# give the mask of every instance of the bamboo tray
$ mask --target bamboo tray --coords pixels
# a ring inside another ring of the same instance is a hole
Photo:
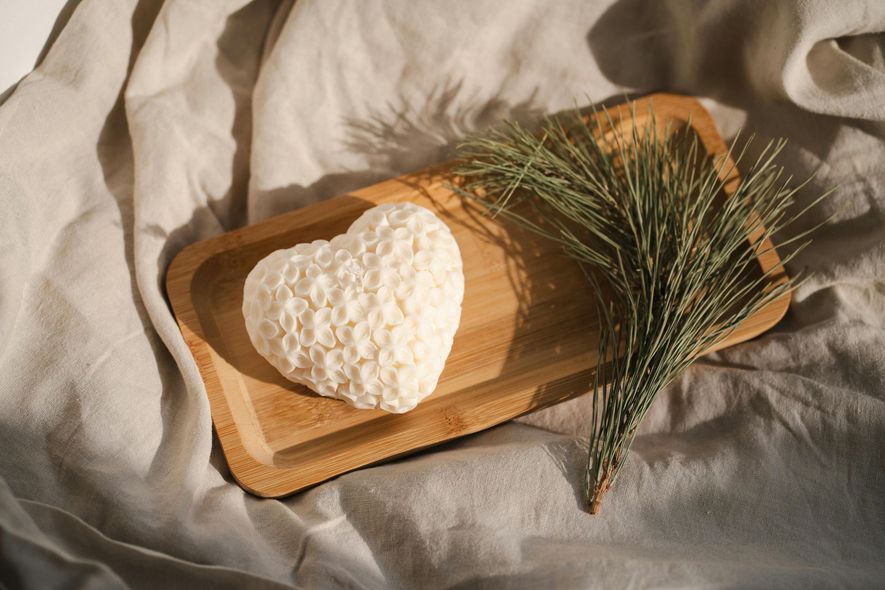
[[[596,361],[595,312],[580,268],[560,254],[558,246],[498,220],[491,220],[446,189],[444,168],[400,177],[187,246],[173,261],[167,274],[167,289],[178,323],[199,367],[208,394],[214,425],[232,474],[244,489],[259,496],[279,498],[349,471],[486,429],[521,415],[589,392]],[[381,203],[411,201],[435,211],[451,228],[462,252],[466,287],[460,327],[437,390],[413,411],[397,416],[378,410],[356,410],[341,401],[320,397],[284,379],[251,347],[241,313],[243,283],[250,268],[273,250],[341,233],[366,209]],[[658,124],[691,125],[710,154],[723,155],[727,149],[707,112],[695,99],[659,93],[636,102],[636,119],[644,119],[653,107]],[[748,340],[770,328],[784,316],[789,303],[788,294],[751,317],[715,349]],[[759,259],[761,269],[783,273],[781,262],[773,248]],[[623,105],[609,110],[613,117],[630,117],[630,110]]]

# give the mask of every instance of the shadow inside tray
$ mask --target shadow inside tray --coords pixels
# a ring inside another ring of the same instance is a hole
[[[453,205],[451,201],[443,202],[423,188],[442,169],[434,169],[426,174],[416,174],[402,179],[416,195],[416,200],[431,209],[458,234],[469,232],[472,237],[506,253],[504,268],[508,286],[518,303],[513,322],[512,337],[500,375],[509,377],[543,369],[532,358],[544,358],[545,365],[560,352],[560,338],[577,330],[593,327],[568,325],[575,315],[573,308],[569,313],[558,314],[555,308],[563,304],[560,288],[543,269],[552,264],[574,264],[564,258],[543,239],[500,218],[491,222],[482,208],[463,199]],[[344,231],[365,210],[373,206],[372,202],[352,196],[335,199],[335,212],[320,223],[277,233],[261,241],[224,251],[206,260],[194,273],[191,288],[196,316],[182,320],[197,322],[190,330],[203,335],[207,344],[227,363],[241,374],[255,380],[280,387],[301,396],[318,397],[305,387],[289,382],[254,350],[247,335],[241,311],[243,287],[246,276],[257,262],[275,250],[316,239],[328,239]],[[455,337],[453,355],[464,338],[482,338],[481,334],[464,334],[460,332]],[[563,400],[576,395],[575,391],[563,390]],[[557,379],[550,386],[562,389],[565,382]],[[465,291],[465,298],[472,297],[469,278]],[[538,347],[548,347],[550,351],[540,356]],[[572,279],[580,277],[580,270],[575,266]],[[540,390],[538,400],[544,399],[548,391]],[[580,386],[582,393],[588,390],[589,381]],[[579,281],[569,280],[569,287],[580,285]],[[465,265],[476,264],[476,260],[466,260]],[[465,256],[477,254],[465,249]],[[573,293],[577,300],[581,293]]]

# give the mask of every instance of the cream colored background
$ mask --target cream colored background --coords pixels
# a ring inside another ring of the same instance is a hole
[[[0,582],[11,587],[247,587],[359,588],[709,586],[746,587],[873,586],[885,580],[885,286],[885,126],[885,3],[812,1],[422,2],[125,1],[83,0],[73,11],[46,57],[0,108]],[[456,137],[503,117],[526,118],[587,102],[658,89],[700,95],[728,137],[741,125],[761,138],[790,137],[783,163],[800,178],[819,170],[803,200],[834,184],[841,188],[806,224],[833,216],[790,271],[812,271],[784,322],[765,337],[700,361],[660,397],[648,416],[601,517],[590,517],[580,508],[587,398],[394,463],[349,474],[281,502],[247,496],[231,481],[213,438],[205,392],[160,287],[170,258],[189,242],[445,158]]]

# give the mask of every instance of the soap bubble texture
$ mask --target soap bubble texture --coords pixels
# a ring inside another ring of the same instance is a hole
[[[450,351],[460,319],[464,288],[463,267],[459,248],[449,228],[430,211],[413,203],[379,205],[363,213],[343,235],[275,251],[259,262],[248,275],[244,286],[243,313],[247,330],[254,348],[289,380],[304,385],[323,396],[342,399],[360,409],[379,408],[396,414],[408,411],[433,392]]]

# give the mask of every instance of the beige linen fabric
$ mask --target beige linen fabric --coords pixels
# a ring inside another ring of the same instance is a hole
[[[354,588],[710,586],[743,587],[876,586],[885,580],[885,129],[885,3],[860,1],[481,2],[81,0],[38,68],[0,105],[0,585],[9,587],[258,588]],[[443,159],[458,136],[504,117],[525,118],[619,95],[664,89],[702,96],[727,137],[743,126],[761,138],[790,137],[783,163],[799,178],[820,170],[801,198],[838,184],[839,190],[804,226],[832,216],[790,271],[813,271],[783,322],[771,334],[702,360],[659,397],[601,514],[593,518],[580,509],[587,397],[409,458],[352,473],[282,501],[254,499],[234,485],[215,442],[203,385],[168,306],[162,285],[167,264],[185,244]]]

